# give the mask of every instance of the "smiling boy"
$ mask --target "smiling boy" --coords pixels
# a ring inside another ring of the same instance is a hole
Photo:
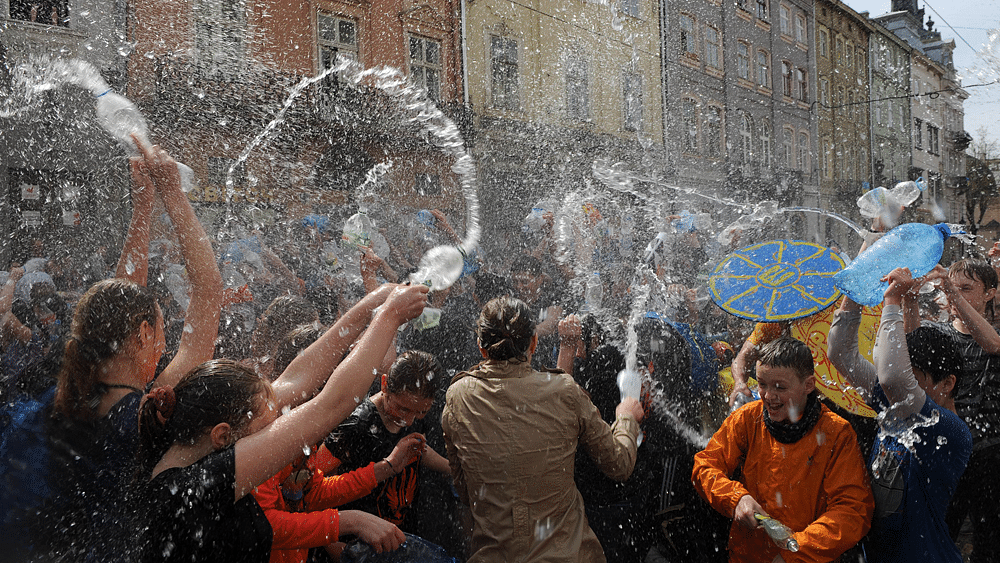
[[[345,473],[366,466],[371,462],[388,467],[393,476],[385,480],[370,494],[340,508],[362,510],[376,515],[403,528],[407,514],[415,499],[422,466],[450,476],[450,468],[446,459],[426,445],[421,421],[431,408],[438,383],[446,376],[435,357],[425,352],[411,350],[399,356],[387,374],[381,375],[381,390],[369,398],[364,399],[351,415],[326,439],[325,444],[330,453],[341,462],[337,472]],[[403,467],[393,466],[388,458],[398,442],[416,433],[419,439],[410,459]]]
[[[832,561],[858,542],[869,529],[874,503],[855,434],[848,423],[819,402],[815,385],[812,353],[806,344],[789,337],[782,337],[767,344],[761,349],[757,365],[757,375],[761,400],[746,405],[729,416],[704,449],[696,455],[692,479],[697,490],[718,512],[733,519],[728,544],[730,562],[784,562],[783,554],[793,561]],[[790,552],[780,550],[769,538],[755,517],[755,513],[773,517],[791,528],[800,547],[793,559]]]

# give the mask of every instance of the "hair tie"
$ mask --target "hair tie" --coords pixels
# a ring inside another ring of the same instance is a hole
[[[154,389],[147,394],[147,400],[152,400],[156,408],[157,415],[161,423],[164,424],[169,420],[173,413],[176,402],[176,396],[172,387],[168,386],[162,386]]]

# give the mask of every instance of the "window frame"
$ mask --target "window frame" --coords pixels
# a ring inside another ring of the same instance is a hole
[[[435,101],[441,101],[441,77],[444,65],[443,59],[442,42],[436,39],[411,33],[408,33],[407,38],[409,50],[410,77],[415,84],[425,90],[429,98]],[[429,45],[436,45],[437,57],[437,62],[428,60],[428,49]],[[415,40],[420,43],[420,60],[413,60],[414,53],[413,44]],[[428,84],[431,71],[436,75],[436,83],[432,89]],[[414,67],[420,68],[419,80],[415,78]]]
[[[763,49],[757,49],[757,63],[755,71],[756,79],[758,87],[770,90],[772,86],[771,83],[771,60],[770,53]]]
[[[512,111],[520,111],[521,107],[520,92],[520,57],[518,39],[506,35],[489,33],[489,45],[491,72],[491,108]],[[497,58],[498,51],[496,47],[499,41],[501,58]],[[500,92],[498,86],[504,86]],[[513,60],[509,55],[513,52]]]

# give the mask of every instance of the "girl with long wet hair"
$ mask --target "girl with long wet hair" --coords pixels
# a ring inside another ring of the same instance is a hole
[[[200,365],[174,386],[159,387],[148,394],[140,410],[144,481],[135,495],[136,513],[143,515],[136,523],[139,561],[268,561],[271,544],[271,527],[250,491],[302,455],[303,449],[316,444],[349,415],[369,387],[377,367],[391,344],[400,325],[419,315],[426,303],[426,286],[385,286],[368,295],[286,368],[273,384],[235,362],[219,360]],[[377,530],[367,529],[368,540],[379,552],[396,548],[406,539],[398,529],[387,523]],[[337,363],[370,318],[370,325],[345,360]],[[361,530],[342,530],[356,535]],[[292,409],[278,418],[276,414]]]

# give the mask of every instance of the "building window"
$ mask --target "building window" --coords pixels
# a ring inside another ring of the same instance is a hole
[[[770,167],[772,155],[771,134],[771,125],[770,121],[765,119],[761,121],[760,140],[760,148],[761,146],[760,159],[761,165],[766,168]]]
[[[781,65],[782,81],[782,92],[784,96],[792,97],[793,86],[792,73],[792,65],[787,61],[782,61]]]
[[[782,146],[781,163],[784,168],[791,168],[793,156],[794,131],[789,127],[785,127],[783,130]]]
[[[865,58],[864,51],[859,45],[856,49],[856,59],[859,70],[863,70],[865,66]]]
[[[636,73],[626,72],[623,77],[624,113],[624,117],[625,129],[633,131],[640,131],[642,128],[643,106],[643,91],[642,76]]]
[[[806,43],[806,19],[804,15],[800,14],[796,14],[795,37],[796,41],[800,43]]]
[[[740,121],[740,135],[739,158],[740,164],[745,165],[749,164],[752,159],[752,133],[753,129],[752,120],[748,115],[743,115]]]
[[[640,17],[640,13],[639,0],[621,0],[619,5],[620,11],[628,15],[636,18]]]
[[[886,112],[887,120],[886,127],[890,129],[894,127],[894,104],[893,100],[886,100]]]
[[[500,109],[515,110],[519,109],[520,105],[519,99],[518,52],[517,42],[513,39],[494,35],[491,39],[492,95],[493,106]]]
[[[735,0],[736,5],[740,8],[748,11],[748,0]]]
[[[767,20],[769,17],[768,0],[757,0],[757,18],[763,20]]]
[[[847,103],[846,112],[848,119],[854,119],[855,115],[855,107],[854,103],[855,99],[853,90],[849,90],[847,93]]]
[[[936,155],[940,155],[939,144],[939,128],[928,124],[927,131],[928,129],[927,140],[927,152]]]
[[[328,14],[320,13],[318,17],[318,42],[320,54],[320,61],[323,69],[328,69],[334,67],[338,53],[354,60],[358,60],[358,48],[357,25],[354,21]]]
[[[440,100],[441,47],[439,42],[431,39],[414,36],[409,36],[410,60],[410,75],[413,82],[418,86],[424,88],[427,92],[428,97],[436,101]]]
[[[822,172],[825,179],[833,179],[833,149],[829,138],[824,138],[823,143],[822,166],[823,168]]]
[[[923,144],[922,135],[922,127],[923,123],[921,119],[917,118],[914,118],[914,128],[913,132],[914,144],[915,148],[921,149]]]
[[[705,146],[707,155],[711,157],[718,157],[722,155],[722,148],[723,144],[722,139],[722,109],[716,106],[708,106],[705,115]]]
[[[749,47],[746,43],[740,42],[738,44],[738,78],[748,81],[750,80],[750,68]]]
[[[830,94],[829,84],[828,80],[824,78],[820,80],[820,102],[823,106],[828,107],[830,106],[829,94]]]
[[[897,106],[898,110],[898,122],[901,132],[905,132],[905,128],[907,125],[907,120],[905,117],[905,108],[903,103]]]
[[[680,26],[679,43],[683,54],[697,58],[697,54],[695,36],[695,21],[693,17],[686,14],[680,14]]]
[[[30,0],[11,0],[9,7],[10,19],[35,23],[43,25],[51,25],[69,27],[69,0],[50,0],[46,1]]]
[[[581,121],[589,119],[589,102],[588,69],[587,61],[582,53],[575,53],[567,57],[565,66],[566,74],[566,105],[567,117]]]
[[[779,10],[780,14],[779,18],[780,26],[780,32],[782,35],[791,36],[792,32],[791,27],[791,12],[789,6],[781,5]]]
[[[771,87],[770,66],[770,56],[765,50],[759,50],[757,53],[757,65],[756,69],[757,81],[758,86],[769,89]]]
[[[842,38],[837,37],[835,45],[835,60],[836,64],[843,64],[844,48],[844,43]]]
[[[682,99],[682,119],[685,133],[683,143],[685,152],[694,154],[698,152],[698,110],[697,103],[694,99],[688,98]]]
[[[208,76],[215,78],[229,78],[236,75],[242,70],[245,59],[243,41],[246,27],[245,6],[241,0],[228,0],[224,2],[201,0],[195,6],[196,21],[195,26],[195,41],[199,69]]]
[[[800,68],[795,69],[796,85],[796,91],[798,95],[798,99],[803,102],[807,102],[808,94],[808,84],[806,71]]]
[[[844,49],[845,63],[848,68],[853,68],[853,57],[854,49],[853,44],[847,43]]]
[[[721,38],[718,30],[712,26],[707,26],[705,31],[706,35],[705,40],[706,66],[717,69],[722,69],[720,53],[721,53]]]
[[[819,30],[819,36],[818,47],[820,56],[826,58],[829,56],[828,50],[829,38],[829,33],[824,29]]]
[[[797,168],[805,173],[809,173],[809,138],[807,133],[800,133],[798,137],[798,145]]]

